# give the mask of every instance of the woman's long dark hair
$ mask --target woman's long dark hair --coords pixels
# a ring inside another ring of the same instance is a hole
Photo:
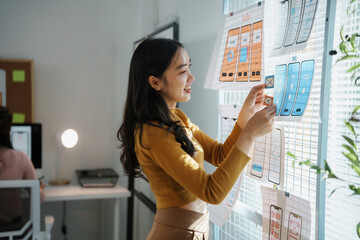
[[[6,148],[13,149],[10,138],[10,131],[12,123],[12,115],[7,107],[4,107],[0,106],[0,148]],[[5,163],[3,159],[0,159],[0,171],[5,165]]]
[[[13,149],[10,138],[10,131],[12,123],[12,115],[7,107],[0,107],[0,147],[4,148],[8,148]]]
[[[131,176],[138,177],[142,175],[142,170],[134,150],[135,144],[135,139],[134,132],[136,127],[140,128],[139,140],[141,145],[142,128],[143,124],[148,124],[160,127],[168,126],[168,131],[175,135],[176,141],[180,143],[183,150],[192,156],[195,152],[194,146],[187,136],[183,127],[179,125],[179,121],[175,121],[165,101],[162,97],[155,89],[151,87],[148,81],[149,76],[153,76],[158,78],[162,78],[165,71],[169,66],[172,60],[180,48],[184,48],[182,44],[174,40],[168,39],[147,39],[138,46],[133,54],[130,66],[128,88],[122,123],[117,133],[117,136],[120,142],[120,149],[121,151],[120,160],[124,169],[124,173]]]

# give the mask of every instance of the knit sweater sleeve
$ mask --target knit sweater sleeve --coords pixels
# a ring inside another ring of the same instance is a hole
[[[216,141],[200,130],[197,126],[193,125],[192,127],[193,133],[198,142],[200,143],[204,150],[204,160],[210,163],[215,166],[219,166],[226,157],[230,152],[234,145],[237,139],[241,132],[240,128],[236,123],[231,133],[223,144]]]
[[[200,130],[198,126],[192,123],[188,117],[179,109],[177,109],[177,114],[181,119],[184,123],[184,124],[190,128],[193,134],[196,139],[201,145],[204,151],[204,160],[215,166],[219,166],[219,165],[225,158],[227,156],[234,145],[241,132],[241,128],[236,123],[232,131],[225,141],[224,143],[220,143],[207,135],[207,134]]]
[[[228,152],[213,174],[207,174],[203,167],[181,148],[181,145],[175,140],[175,136],[166,129],[145,124],[143,130],[141,138],[143,143],[135,146],[136,155],[142,155],[143,157],[152,161],[172,178],[190,192],[203,201],[213,204],[220,204],[232,188],[241,172],[249,161],[249,157],[234,146],[229,148]],[[144,162],[144,170],[147,168]],[[138,138],[138,130],[136,136]]]

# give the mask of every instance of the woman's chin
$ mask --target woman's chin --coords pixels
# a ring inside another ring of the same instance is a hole
[[[183,100],[178,102],[188,102],[191,98],[190,94],[189,96],[186,97],[182,99]]]

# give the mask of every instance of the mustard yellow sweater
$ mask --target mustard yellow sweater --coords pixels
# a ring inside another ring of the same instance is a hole
[[[171,111],[175,116],[186,128],[187,135],[193,143],[196,149],[196,154],[192,157],[186,153],[175,139],[174,134],[168,132],[167,128],[163,127],[161,128],[145,124],[143,125],[142,138],[142,147],[139,141],[139,129],[135,129],[135,153],[142,168],[149,181],[151,189],[157,200],[157,208],[159,209],[180,206],[199,199],[212,204],[220,204],[229,192],[250,158],[233,145],[237,139],[241,131],[240,127],[236,123],[232,132],[223,144],[219,143],[208,136],[195,125],[190,120],[179,108]],[[213,173],[208,175],[204,168],[204,159],[218,168]]]

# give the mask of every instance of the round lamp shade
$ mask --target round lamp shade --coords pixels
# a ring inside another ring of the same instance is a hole
[[[78,140],[78,135],[76,131],[72,129],[68,129],[64,131],[61,136],[61,143],[62,143],[64,147],[68,148],[72,148],[73,147],[77,144]]]

